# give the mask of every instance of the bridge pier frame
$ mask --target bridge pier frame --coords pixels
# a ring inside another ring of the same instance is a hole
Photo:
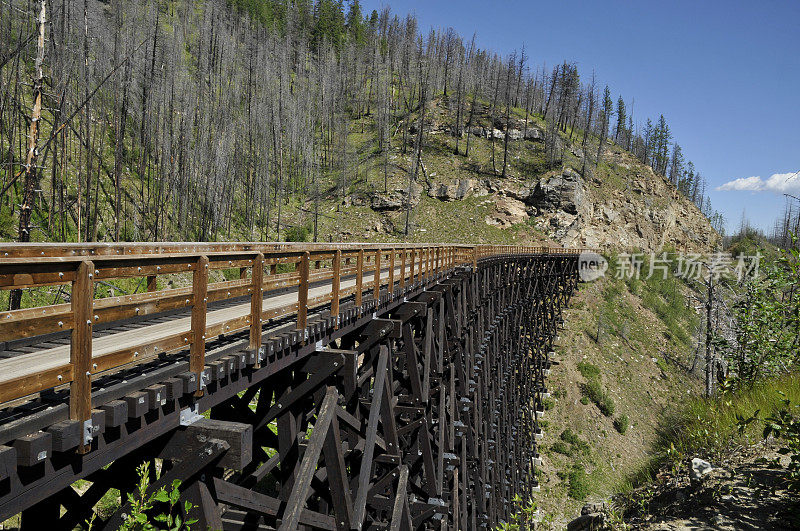
[[[522,509],[517,501],[535,497],[540,412],[546,394],[545,375],[563,307],[578,284],[576,255],[500,255],[475,260],[475,266],[415,279],[419,289],[403,298],[384,288],[369,296],[342,299],[338,314],[308,315],[308,327],[298,332],[292,328],[260,338],[265,358],[259,365],[244,363],[242,353],[254,352],[250,330],[241,349],[205,357],[210,365],[221,361],[227,372],[213,373],[202,397],[187,393],[117,427],[108,427],[93,453],[61,457],[65,464],[48,461],[27,485],[18,474],[4,491],[0,485],[0,516],[26,508],[26,515],[54,504],[67,510],[56,525],[76,525],[89,518],[91,508],[114,487],[124,494],[135,490],[136,480],[130,469],[143,461],[162,463],[162,477],[154,486],[180,478],[183,499],[195,505],[189,515],[205,524],[231,529],[387,529],[490,529]],[[234,466],[225,461],[231,443],[210,436],[190,457],[164,457],[176,429],[177,414],[195,405],[210,412],[210,419],[252,427],[252,456]],[[32,492],[30,484],[51,482],[57,476],[64,486],[46,500],[27,506],[21,496]],[[101,515],[101,527],[114,528],[129,508],[123,507],[111,515]],[[82,477],[93,483],[79,494],[69,484]],[[104,447],[107,470],[86,460],[97,459]],[[29,528],[33,520],[23,519],[23,528]]]

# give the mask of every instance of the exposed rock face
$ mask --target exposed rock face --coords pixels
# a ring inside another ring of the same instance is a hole
[[[578,207],[583,201],[584,193],[580,175],[575,171],[568,168],[562,174],[539,180],[532,192],[526,199],[526,203],[538,209],[538,212],[554,212],[560,210],[574,215],[578,214]]]
[[[371,197],[370,207],[376,211],[389,211],[402,209],[404,205],[404,195],[395,191],[386,195],[382,194],[376,194]]]
[[[460,179],[455,182],[457,183],[449,185],[444,183],[433,183],[428,192],[430,196],[443,201],[452,201],[464,199],[476,188],[476,181],[473,179]]]
[[[540,129],[536,128],[530,128],[525,131],[524,136],[525,140],[534,141],[544,141],[544,134]]]
[[[518,223],[526,221],[529,217],[527,212],[525,203],[512,197],[503,197],[497,201],[495,214],[486,217],[486,223],[492,225],[506,228]]]
[[[379,192],[375,192],[369,195],[369,205],[371,209],[379,212],[398,211],[406,208],[408,200],[408,194],[406,190],[402,189],[396,189],[387,193]],[[421,198],[422,190],[421,186],[412,183],[410,198],[412,208],[419,204]],[[357,206],[367,204],[365,198],[357,196],[350,196],[345,201],[345,207],[349,203]]]

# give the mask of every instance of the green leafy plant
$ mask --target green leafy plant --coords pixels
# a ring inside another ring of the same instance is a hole
[[[534,500],[530,499],[523,501],[522,497],[517,494],[512,499],[513,506],[515,510],[512,514],[508,522],[502,521],[495,527],[495,531],[522,531],[532,529],[532,525],[537,514],[537,506]]]
[[[148,493],[150,485],[150,462],[145,462],[137,468],[137,474],[139,479],[136,492],[127,494],[131,509],[130,514],[121,527],[119,531],[150,531],[165,528],[171,531],[189,531],[191,525],[198,521],[194,519],[183,520],[178,509],[180,494],[179,488],[181,484],[181,480],[174,480],[169,490],[162,486],[153,492]],[[148,513],[155,507],[157,503],[167,504],[169,508],[168,512],[159,514],[152,519],[160,525],[156,526],[149,520]],[[194,507],[189,501],[184,503],[183,510],[187,513]]]
[[[798,356],[800,332],[800,297],[797,292],[800,281],[800,256],[797,249],[782,251],[776,260],[766,262],[757,275],[753,275],[744,282],[743,289],[734,306],[734,313],[736,324],[736,342],[722,344],[732,372],[743,385],[757,381],[766,376],[772,376],[792,369],[800,360]]]
[[[792,406],[790,400],[785,398],[785,394],[781,393],[785,406],[765,419],[766,423],[763,433],[765,439],[771,435],[784,443],[778,451],[781,455],[788,455],[790,460],[787,466],[788,475],[787,480],[789,489],[795,492],[800,492],[800,415],[793,414],[793,410],[797,411],[800,406]]]

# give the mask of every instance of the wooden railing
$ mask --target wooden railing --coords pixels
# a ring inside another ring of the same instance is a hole
[[[69,287],[69,303],[0,312],[0,343],[60,332],[70,332],[69,360],[40,367],[34,366],[9,379],[0,374],[0,404],[65,384],[70,384],[70,419],[86,421],[91,415],[91,376],[150,358],[158,353],[190,348],[190,370],[200,376],[205,367],[205,342],[220,335],[249,329],[249,348],[256,351],[261,345],[262,325],[269,320],[296,314],[296,328],[306,329],[308,310],[330,304],[331,314],[338,317],[341,299],[352,296],[360,309],[365,291],[377,299],[383,287],[392,298],[439,278],[459,266],[476,267],[479,260],[498,255],[541,254],[576,254],[582,249],[512,246],[424,244],[420,245],[225,243],[135,243],[131,244],[5,244],[0,247],[0,290],[35,289],[51,286]],[[142,337],[140,342],[93,353],[92,331],[96,325],[183,309],[191,312],[190,326],[154,338]],[[208,303],[250,297],[250,311],[208,324]],[[133,278],[146,280],[146,291],[136,294],[95,298],[95,289],[99,282],[114,287],[113,282]],[[192,275],[190,285],[157,291],[158,276]],[[264,292],[276,292],[274,300],[296,290],[297,298],[264,308]],[[213,271],[238,270],[238,279],[210,281]]]

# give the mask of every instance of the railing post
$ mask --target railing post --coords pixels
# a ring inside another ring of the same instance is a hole
[[[191,318],[191,327],[192,341],[190,355],[190,371],[196,374],[198,383],[198,388],[195,396],[202,396],[204,383],[202,376],[205,366],[205,350],[207,307],[207,291],[208,285],[209,263],[207,256],[201,256],[196,263],[193,275],[193,302]]]
[[[340,294],[341,266],[341,250],[337,249],[334,254],[333,265],[332,288],[331,310],[331,314],[335,319],[334,327],[338,330],[339,322]]]
[[[472,262],[473,272],[477,271],[478,252],[478,248],[477,246],[473,248],[473,257]]]
[[[262,320],[263,292],[263,277],[264,255],[260,252],[254,259],[252,269],[251,288],[250,337],[249,350],[257,351],[261,346]]]
[[[401,254],[401,270],[400,281],[399,285],[401,292],[404,291],[405,287],[406,265],[406,255],[408,250],[404,248]]]
[[[297,318],[297,322],[296,329],[304,331],[303,341],[305,339],[305,331],[307,324],[308,285],[309,273],[309,267],[310,253],[307,251],[303,253],[299,265],[298,305]]]
[[[363,291],[363,277],[364,255],[364,249],[359,249],[357,259],[356,286],[355,300],[355,304],[359,309],[359,315],[361,312],[362,301]]]
[[[374,267],[375,267],[374,276],[374,298],[376,306],[377,307],[379,301],[380,289],[381,257],[381,250],[379,247],[376,251]]]
[[[393,300],[394,289],[395,267],[395,257],[396,251],[393,247],[390,251],[389,267],[388,296],[390,301]]]
[[[409,283],[413,288],[414,284],[415,264],[416,255],[415,257],[415,248],[411,248],[410,255],[410,266]]]
[[[157,276],[155,275],[150,275],[148,276],[147,277],[147,288],[146,288],[148,292],[153,292],[157,290]]]
[[[93,261],[86,261],[79,264],[76,277],[72,284],[71,301],[71,309],[73,313],[74,323],[71,335],[70,362],[72,366],[72,379],[70,385],[69,405],[70,419],[79,421],[84,423],[91,418],[91,375],[92,353],[92,320],[94,289],[93,281],[94,269]],[[85,453],[86,449],[83,444],[79,448],[79,453]]]
[[[425,257],[425,280],[430,281],[432,270],[431,272],[432,260],[432,253],[433,249],[431,247],[427,247]]]

